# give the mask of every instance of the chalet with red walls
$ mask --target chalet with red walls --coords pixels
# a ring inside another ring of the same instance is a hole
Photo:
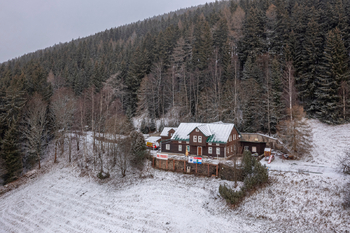
[[[171,128],[174,130],[173,135],[169,138],[163,137],[166,133],[163,131],[161,135],[162,139],[162,152],[176,153],[200,156],[206,156],[216,158],[225,158],[234,155],[235,150],[238,150],[238,142],[241,136],[240,132],[236,128],[234,124],[228,123],[217,122],[215,123],[181,123],[177,129]],[[170,128],[167,135],[168,137],[171,133]]]

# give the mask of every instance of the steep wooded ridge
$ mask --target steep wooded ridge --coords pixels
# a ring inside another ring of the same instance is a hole
[[[349,56],[350,46],[350,0],[240,0],[236,1],[222,1],[175,12],[101,32],[91,36],[41,50],[4,63],[0,65],[0,131],[2,155],[9,169],[15,173],[23,168],[23,159],[17,160],[25,152],[40,159],[42,141],[48,142],[53,138],[58,138],[69,129],[89,127],[103,133],[108,127],[100,122],[106,122],[112,114],[123,112],[129,117],[145,113],[151,119],[162,117],[171,112],[178,113],[182,121],[210,122],[217,121],[234,122],[241,131],[276,133],[278,123],[297,113],[301,116],[303,111],[310,117],[332,124],[348,122],[350,118]],[[39,103],[52,115],[35,137],[37,145],[25,146],[29,136],[22,138],[24,130],[19,129],[30,125],[29,116],[25,116],[26,111]],[[66,113],[76,117],[75,123],[68,117],[59,117],[60,109],[71,109],[73,99],[79,99],[77,114],[72,111]],[[53,104],[66,97],[56,109]],[[58,119],[68,119],[62,124],[57,123]]]

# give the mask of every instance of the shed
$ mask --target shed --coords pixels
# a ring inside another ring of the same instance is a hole
[[[145,139],[146,143],[146,145],[148,148],[157,149],[158,149],[160,145],[161,137],[157,136],[152,136],[150,137],[149,137]]]

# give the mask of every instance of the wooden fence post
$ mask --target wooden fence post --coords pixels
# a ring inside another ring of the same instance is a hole
[[[208,178],[210,176],[209,173],[209,162],[208,165]]]
[[[166,160],[166,170],[168,170],[168,160]]]
[[[184,161],[184,171],[186,174],[186,161]]]
[[[173,159],[173,171],[175,171],[175,159]]]
[[[152,167],[156,166],[154,164],[154,156],[153,158]]]
[[[218,177],[218,164],[216,167],[216,177]]]

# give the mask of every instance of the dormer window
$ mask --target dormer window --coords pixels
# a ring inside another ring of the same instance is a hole
[[[173,136],[173,133],[170,133],[170,136]]]

